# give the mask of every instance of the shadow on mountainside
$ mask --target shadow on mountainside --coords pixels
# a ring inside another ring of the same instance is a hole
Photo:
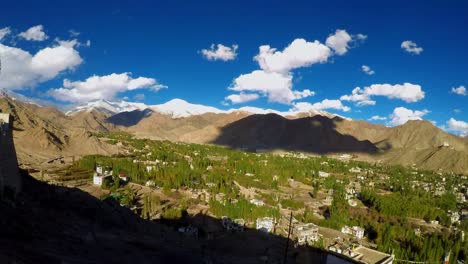
[[[146,109],[142,110],[136,110],[128,112],[122,112],[109,117],[105,120],[105,121],[114,125],[128,127],[133,126],[137,124],[143,119],[149,116],[150,116],[153,111],[149,109]]]
[[[342,134],[336,130],[336,123],[344,120],[339,117],[330,118],[319,115],[295,119],[288,119],[275,114],[269,114],[265,115],[252,115],[229,124],[222,128],[220,134],[212,143],[227,146],[233,148],[252,150],[254,151],[280,149],[284,150],[309,152],[321,154],[347,152],[352,153],[358,153],[379,154],[379,148],[368,140],[361,141],[350,135]]]
[[[78,189],[50,185],[36,180],[23,171],[23,192],[19,194],[15,204],[0,201],[0,263],[283,263],[287,238],[250,229],[240,233],[230,233],[223,231],[220,220],[204,215],[186,216],[179,220],[146,221],[136,215],[128,209],[119,205],[112,197],[102,201]],[[328,255],[324,251],[309,247],[294,247],[293,242],[289,241],[289,249],[286,263],[325,263]],[[186,236],[178,232],[176,228],[189,225],[199,227],[198,237]]]

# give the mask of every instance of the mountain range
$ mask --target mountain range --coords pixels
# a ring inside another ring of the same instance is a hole
[[[468,173],[468,139],[446,133],[428,121],[410,121],[400,126],[390,127],[342,117],[322,111],[302,112],[281,112],[249,107],[225,110],[207,106],[192,104],[180,99],[174,99],[161,105],[148,105],[123,101],[117,102],[102,100],[89,102],[64,112],[52,107],[44,107],[35,102],[29,102],[25,99],[3,94],[0,98],[0,110],[13,114],[15,127],[14,136],[19,158],[22,163],[40,163],[60,155],[113,154],[120,152],[117,146],[108,144],[95,136],[95,132],[114,131],[125,131],[140,137],[203,144],[215,144],[234,148],[259,151],[272,151],[276,150],[295,151],[323,155],[333,155],[350,154],[357,159],[368,161],[419,167],[434,170],[440,169],[457,173]]]

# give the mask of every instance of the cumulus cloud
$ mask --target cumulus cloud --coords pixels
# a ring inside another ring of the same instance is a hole
[[[358,87],[356,87],[356,88],[352,90],[352,94],[350,95],[344,95],[339,98],[341,99],[339,100],[356,102],[356,105],[360,106],[371,105],[375,105],[376,103],[375,101],[370,99],[370,95],[367,94],[363,92],[364,90]]]
[[[363,88],[357,87],[353,90],[351,95],[345,95],[341,96],[340,100],[351,101],[356,102],[358,106],[369,105],[375,105],[376,102],[370,99],[373,96],[384,96],[391,99],[400,99],[408,103],[416,102],[424,98],[425,94],[420,85],[417,85],[409,83],[405,83],[403,84],[397,84],[393,85],[389,84],[374,84],[368,87]]]
[[[367,37],[368,36],[362,34],[358,34],[353,36],[344,30],[339,29],[333,34],[329,35],[327,39],[326,40],[326,46],[327,46],[333,49],[336,54],[340,55],[344,55],[349,50],[351,42],[355,42],[359,40],[364,41]]]
[[[455,132],[464,137],[464,136],[468,136],[468,122],[460,121],[453,118],[450,118],[447,122],[448,129]]]
[[[309,42],[304,39],[296,39],[288,45],[282,52],[267,45],[259,46],[259,54],[253,58],[258,62],[261,69],[267,72],[273,72],[285,74],[294,69],[313,65],[313,64],[326,62],[332,53],[329,48],[318,41]]]
[[[412,54],[419,55],[422,51],[423,53],[423,48],[418,46],[417,44],[410,40],[406,40],[401,43],[401,48],[405,50],[407,52]]]
[[[236,58],[237,54],[238,45],[232,45],[232,47],[225,46],[222,44],[217,44],[215,47],[215,44],[211,44],[210,49],[202,49],[201,52],[204,57],[209,60],[219,60],[226,61],[233,60]]]
[[[334,34],[330,35],[326,40],[326,45],[334,50],[338,55],[342,55],[346,53],[347,52],[349,47],[348,44],[352,39],[350,35],[344,30],[337,30]]]
[[[375,71],[370,68],[370,67],[366,65],[362,65],[361,68],[363,72],[369,75],[371,75],[375,74]]]
[[[42,49],[33,55],[26,51],[21,49],[0,44],[0,56],[2,59],[2,78],[0,78],[0,87],[12,90],[18,90],[27,87],[31,87],[54,78],[61,73],[67,70],[72,70],[83,62],[83,60],[76,48],[77,43],[74,41],[62,41],[57,43],[53,46]]]
[[[242,92],[244,91],[257,92],[268,97],[269,102],[276,102],[286,104],[290,104],[292,101],[310,96],[311,96],[315,93],[309,90],[297,91],[292,90],[292,74],[283,74],[275,72],[268,72],[261,70],[257,70],[250,73],[241,75],[235,79],[229,88],[230,90]]]
[[[389,124],[394,126],[401,125],[405,123],[410,120],[422,120],[422,117],[428,113],[430,112],[427,110],[414,110],[408,109],[404,107],[397,107],[390,116],[390,120]]]
[[[285,104],[291,104],[293,101],[314,95],[314,92],[309,90],[297,91],[292,89],[293,70],[304,67],[308,67],[312,65],[327,62],[335,53],[341,55],[345,53],[349,47],[348,43],[353,40],[353,36],[351,36],[343,30],[337,30],[334,34],[330,36],[326,45],[317,40],[310,41],[300,38],[293,40],[287,47],[282,50],[278,50],[268,45],[263,45],[259,47],[259,52],[253,59],[258,62],[260,69],[247,74],[243,74],[233,80],[229,88],[230,90],[254,93],[258,93],[263,96],[266,96],[270,102],[275,102]],[[354,36],[357,39],[362,39],[366,37],[362,34]],[[336,51],[334,54],[330,48]]]
[[[291,107],[290,112],[307,112],[313,110],[322,110],[329,109],[340,110],[346,112],[350,110],[350,108],[346,106],[344,106],[340,100],[336,100],[324,99],[323,101],[312,104],[307,102],[300,102],[294,103],[292,109]]]
[[[144,77],[132,78],[130,73],[124,73],[118,74],[114,73],[106,76],[92,76],[83,81],[75,81],[73,82],[67,79],[63,80],[63,87],[55,89],[50,89],[48,92],[49,95],[58,100],[63,101],[78,103],[99,99],[106,99],[110,100],[114,99],[117,94],[122,92],[140,89],[149,89],[155,91],[157,91],[163,88],[167,88],[167,86],[158,83],[156,79]]]
[[[383,117],[378,115],[375,115],[373,116],[367,120],[373,121],[377,120],[384,121],[382,120],[387,120],[387,117]]]
[[[44,31],[43,25],[38,25],[30,28],[24,32],[21,32],[18,36],[27,40],[32,41],[42,41],[47,39],[48,37]]]
[[[6,28],[1,28],[0,31],[0,41],[6,36],[11,33],[11,31],[10,27],[4,27]]]
[[[232,94],[226,97],[225,96],[225,100],[229,101],[233,104],[236,104],[243,103],[255,100],[259,98],[259,96],[258,94],[250,93],[242,93],[242,92],[239,94]]]
[[[459,95],[466,96],[467,94],[466,88],[464,86],[460,86],[456,88],[454,86],[451,90],[451,92]]]

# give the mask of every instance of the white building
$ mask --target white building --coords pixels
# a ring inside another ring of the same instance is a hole
[[[113,176],[111,175],[98,175],[96,172],[93,177],[93,184],[95,185],[102,186],[103,182],[107,179],[109,179]]]
[[[358,167],[354,167],[350,169],[349,168],[349,172],[356,173],[361,173],[361,169]]]
[[[460,214],[457,212],[450,212],[449,210],[449,214],[448,214],[450,218],[452,224],[459,223],[460,221]]]
[[[319,173],[319,177],[321,177],[325,178],[329,177],[329,173],[321,171],[317,172]]]
[[[98,175],[102,175],[103,173],[103,167],[101,166],[97,166],[96,168],[96,172]]]
[[[145,184],[145,186],[150,187],[155,187],[156,185],[156,183],[152,180],[148,180]]]
[[[262,218],[258,218],[256,221],[256,229],[261,231],[269,233],[273,231],[274,226],[274,222],[273,218],[269,217],[264,217]]]
[[[295,234],[297,241],[299,245],[309,244],[317,241],[320,239],[320,235],[318,232],[318,226],[312,223],[308,223],[304,224],[296,225],[295,230]]]
[[[351,207],[356,207],[357,205],[357,201],[354,199],[350,199],[349,198],[348,203]]]
[[[349,234],[354,236],[358,238],[358,239],[362,239],[364,236],[364,232],[365,232],[364,228],[357,226],[350,227],[348,226],[344,226],[341,230],[341,232],[345,234]]]
[[[261,200],[257,199],[256,199],[251,199],[250,202],[251,203],[257,206],[262,206],[266,204]]]
[[[98,166],[97,165],[95,174],[93,176],[93,184],[95,185],[102,186],[103,182],[107,179],[109,179],[112,177],[113,171],[104,171],[104,174],[103,172],[103,168],[102,166]]]

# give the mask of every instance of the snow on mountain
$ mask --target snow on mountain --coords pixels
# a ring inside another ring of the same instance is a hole
[[[89,112],[93,110],[98,110],[106,112],[110,114],[116,114],[122,112],[126,112],[137,110],[143,110],[148,108],[147,104],[141,103],[123,101],[113,102],[101,99],[99,100],[91,101],[85,104],[81,105],[75,107],[75,109],[66,113],[68,115],[72,115],[79,112],[84,111]]]
[[[123,101],[114,102],[106,100],[101,100],[91,101],[85,104],[77,106],[73,110],[66,113],[68,115],[72,115],[78,112],[85,111],[91,112],[94,109],[106,112],[113,115],[122,112],[127,112],[137,110],[151,109],[151,110],[165,115],[169,115],[174,118],[181,118],[196,115],[201,115],[207,113],[213,113],[220,114],[224,113],[228,114],[233,113],[240,112],[256,114],[265,114],[274,113],[282,116],[297,117],[320,115],[326,116],[331,118],[339,115],[329,113],[324,111],[314,110],[307,112],[285,111],[283,112],[271,109],[266,109],[248,106],[239,108],[234,108],[227,110],[222,110],[214,107],[197,104],[193,104],[181,99],[176,98],[162,104],[154,105],[147,105],[143,103],[139,103]]]
[[[213,107],[197,104],[191,104],[184,100],[180,99],[173,99],[163,104],[156,105],[150,106],[153,111],[168,115],[170,115],[174,118],[187,117],[193,115],[199,115],[207,113],[223,113],[227,112]]]

